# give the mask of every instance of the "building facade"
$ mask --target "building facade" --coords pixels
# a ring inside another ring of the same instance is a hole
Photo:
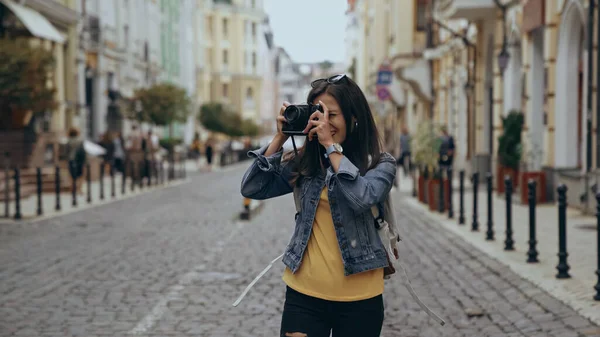
[[[202,18],[196,22],[203,22],[203,38],[199,50],[204,56],[204,61],[197,74],[197,96],[202,97],[202,102],[219,102],[229,106],[244,118],[259,119],[262,104],[260,100],[262,87],[262,76],[260,72],[261,56],[259,52],[260,45],[259,40],[265,37],[261,31],[263,22],[266,17],[261,0],[198,0],[199,12]]]

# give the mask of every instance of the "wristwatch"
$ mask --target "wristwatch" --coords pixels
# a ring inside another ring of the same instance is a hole
[[[335,152],[341,154],[342,154],[343,150],[342,146],[340,144],[336,143],[335,143],[326,148],[326,150],[325,157],[328,158],[330,154]]]

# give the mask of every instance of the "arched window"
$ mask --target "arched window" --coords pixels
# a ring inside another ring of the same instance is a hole
[[[248,87],[246,91],[246,95],[245,104],[246,107],[250,108],[254,107],[255,102],[254,97],[253,87]]]

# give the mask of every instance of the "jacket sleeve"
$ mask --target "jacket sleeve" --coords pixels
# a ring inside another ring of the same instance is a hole
[[[391,190],[396,173],[396,167],[394,157],[387,153],[382,153],[380,160],[376,167],[370,170],[363,176],[361,176],[358,168],[347,158],[343,157],[337,173],[333,175],[330,180],[330,189],[339,189],[341,195],[354,211],[361,212],[368,211],[372,206],[384,201]]]
[[[244,197],[256,200],[262,200],[284,195],[293,191],[293,187],[290,185],[289,180],[292,176],[287,162],[282,162],[283,151],[281,150],[270,156],[264,156],[269,144],[259,149],[248,152],[248,156],[255,159],[244,175],[241,185],[241,193]]]

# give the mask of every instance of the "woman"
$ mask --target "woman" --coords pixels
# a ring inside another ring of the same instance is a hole
[[[213,139],[211,138],[209,138],[206,143],[205,152],[206,159],[207,163],[207,169],[210,171],[212,169],[213,149]]]
[[[309,138],[296,156],[293,152],[282,159],[282,146],[289,137],[281,132],[284,121],[283,112],[289,104],[284,103],[277,118],[278,131],[270,144],[249,154],[256,158],[244,176],[241,188],[243,196],[252,199],[267,199],[290,193],[297,186],[299,190],[300,213],[296,216],[295,231],[282,259],[286,267],[283,278],[287,286],[281,325],[281,336],[307,336],[314,337],[341,336],[375,337],[380,335],[384,314],[382,293],[384,289],[384,267],[388,266],[386,251],[378,237],[370,207],[384,201],[392,187],[396,172],[395,160],[389,153],[382,153],[378,131],[365,96],[356,83],[345,75],[337,75],[329,78],[314,81],[306,102],[321,105],[322,110],[314,113],[304,131]]]
[[[84,173],[84,168],[86,163],[87,157],[83,141],[79,137],[80,134],[77,128],[71,127],[68,132],[68,138],[66,146],[66,151],[68,163],[69,171],[70,175],[72,179],[72,183],[76,184],[76,188],[78,192],[82,191],[82,185],[81,179]]]

